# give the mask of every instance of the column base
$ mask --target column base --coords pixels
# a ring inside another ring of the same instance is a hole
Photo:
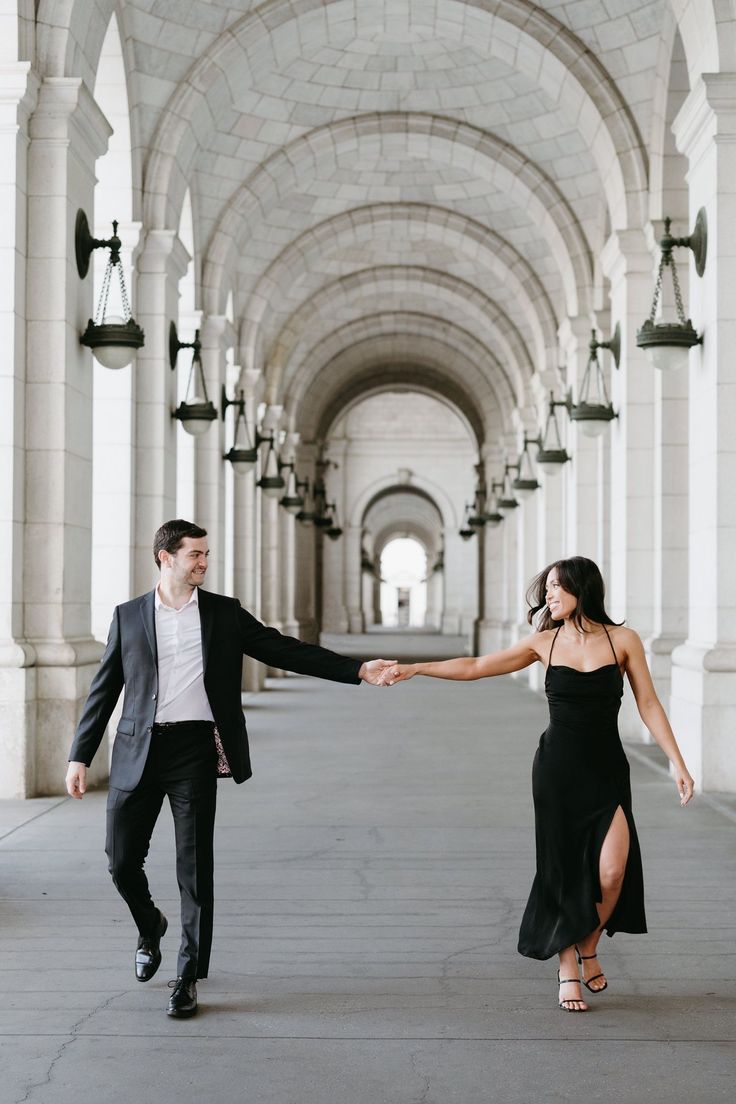
[[[503,647],[502,640],[502,625],[500,621],[492,620],[483,620],[478,623],[477,630],[478,655],[487,655],[499,650]]]
[[[2,757],[3,769],[0,773],[0,798],[27,798],[35,795],[35,761],[33,751],[35,744],[37,673],[35,667],[22,665],[27,658],[21,645],[11,647],[2,649],[9,655],[0,657],[0,662],[5,658],[8,665],[0,666],[0,751]]]
[[[64,794],[69,749],[93,678],[104,650],[103,646],[91,637],[75,640],[34,643],[36,658],[37,699],[35,753],[35,796],[48,796]],[[90,787],[105,784],[109,775],[109,741],[106,733],[86,776]]]
[[[672,725],[686,764],[696,780],[696,787],[706,791],[736,793],[736,755],[734,751],[734,733],[736,729],[736,644],[721,644],[711,648],[687,641],[672,653],[672,689],[670,713]]]
[[[244,659],[241,686],[243,692],[248,693],[259,692],[264,689],[266,676],[266,670],[263,664],[247,655]]]

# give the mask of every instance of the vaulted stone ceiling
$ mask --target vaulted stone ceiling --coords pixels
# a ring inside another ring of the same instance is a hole
[[[353,342],[354,328],[373,318],[377,334],[420,335],[426,319],[442,319],[485,349],[489,403],[479,416],[487,423],[501,407],[530,407],[530,379],[557,366],[556,331],[563,318],[589,314],[602,297],[596,259],[610,230],[643,225],[648,215],[649,149],[660,149],[675,28],[669,0],[603,0],[535,5],[523,0],[272,0],[263,3],[184,0],[128,0],[117,8],[128,71],[138,211],[147,227],[177,229],[186,190],[192,195],[199,304],[207,313],[223,313],[231,291],[241,332],[240,362],[265,369],[270,401],[285,401],[290,383],[302,394],[310,385],[297,378],[305,363],[338,333]],[[92,67],[109,19],[110,0],[76,5],[76,45],[54,29],[54,5],[41,0],[42,41],[57,69]]]

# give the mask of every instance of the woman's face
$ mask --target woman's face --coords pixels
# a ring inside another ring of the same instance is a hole
[[[552,568],[546,580],[546,604],[552,618],[557,621],[563,620],[572,615],[577,606],[577,599],[562,587],[559,581],[556,567]]]

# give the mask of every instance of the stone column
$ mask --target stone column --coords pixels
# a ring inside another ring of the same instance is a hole
[[[111,129],[81,79],[55,78],[44,81],[30,125],[31,142],[28,155],[27,374],[26,413],[25,635],[36,651],[37,715],[33,793],[62,793],[68,751],[76,723],[103,648],[91,637],[90,596],[92,537],[92,355],[79,342],[92,308],[92,277],[80,280],[75,263],[74,231],[77,209],[83,207],[93,225],[94,160],[104,152]],[[96,757],[90,777],[93,784],[107,776],[107,761],[104,746]]]
[[[277,497],[273,497],[260,492],[261,534],[261,617],[265,623],[281,631],[280,587],[281,557],[279,515],[281,508]],[[264,431],[273,432],[278,442],[278,427],[283,407],[273,405],[268,407],[264,416]],[[274,668],[269,668],[269,675],[280,678],[284,672]],[[261,452],[265,458],[267,446],[264,445]]]
[[[347,631],[351,633],[361,633],[365,631],[362,609],[362,586],[361,582],[362,574],[361,560],[362,550],[362,526],[346,523],[340,543],[344,545],[343,573],[344,583],[344,599],[347,612]]]
[[[655,398],[654,371],[641,349],[636,346],[636,332],[646,315],[653,291],[652,278],[652,258],[643,231],[615,232],[603,248],[602,267],[610,281],[611,328],[620,325],[621,357],[619,370],[611,369],[613,406],[619,416],[611,425],[611,477],[609,611],[615,620],[624,620],[644,638],[652,635],[654,622],[655,556],[654,406]],[[643,740],[648,738],[639,716],[627,681],[620,719],[620,730],[627,738]]]
[[[736,74],[709,74],[698,80],[676,119],[674,129],[678,149],[689,158],[690,224],[701,206],[706,208],[708,223],[708,257],[703,277],[690,276],[690,312],[695,328],[704,335],[703,346],[691,351],[689,377],[690,482],[689,513],[689,622],[687,642],[673,651],[671,715],[675,732],[697,784],[705,790],[736,792],[736,755],[733,736],[736,726],[736,533],[733,521],[734,488],[736,484],[736,362],[732,353],[736,345],[736,307],[732,296],[736,280],[736,251],[733,244],[736,221]]]
[[[282,560],[281,575],[281,619],[284,633],[294,636],[299,636],[299,627],[296,615],[296,531],[297,523],[294,515],[282,508],[280,514]],[[299,433],[288,433],[283,444],[282,455],[285,463],[296,463],[296,452],[299,440]],[[285,478],[289,472],[284,472]]]
[[[683,369],[675,372],[653,371],[655,391],[654,460],[654,520],[655,574],[653,635],[644,640],[648,661],[658,694],[667,709],[670,698],[672,655],[674,649],[686,641],[688,624],[688,525],[683,523],[689,513],[688,434],[688,371]],[[682,250],[675,253],[683,296],[688,296],[687,258]],[[652,273],[653,286],[659,262],[658,242],[663,232],[663,222],[651,227],[654,261]],[[674,315],[672,289],[665,284],[662,297],[669,309],[668,317]],[[686,236],[689,231],[684,219],[681,225],[672,225],[674,236]]]
[[[134,424],[137,360],[135,355],[131,367],[112,372],[93,360],[93,517],[92,592],[92,633],[98,640],[105,641],[113,607],[133,597],[132,539],[134,520],[133,482],[134,478]],[[137,317],[137,299],[134,266],[140,241],[141,223],[118,225],[118,235],[122,241],[121,260],[130,297],[133,316]],[[109,253],[99,249],[94,256],[95,288],[99,288]],[[98,223],[95,227],[95,236],[106,238],[111,235],[111,226]]]
[[[459,635],[462,631],[462,579],[466,572],[477,575],[477,546],[473,540],[471,549],[468,549],[460,536],[457,528],[453,526],[444,528],[445,568],[445,600],[441,628],[441,633],[449,635]]]
[[[38,82],[28,63],[4,65],[0,98],[0,162],[3,181],[3,216],[0,233],[0,270],[4,292],[0,301],[0,328],[6,353],[0,365],[0,533],[5,551],[4,568],[0,581],[0,749],[4,768],[0,774],[0,797],[26,797],[35,793],[35,762],[36,676],[34,647],[26,642],[23,618],[25,483],[25,453],[26,303],[23,292],[26,282],[26,255],[29,119],[37,100]]]
[[[573,460],[565,466],[564,477],[567,483],[566,531],[564,549],[566,556],[580,555],[590,558],[601,567],[604,550],[603,529],[603,450],[609,448],[610,425],[599,438],[587,437],[573,420],[568,426],[568,449]],[[559,337],[567,373],[566,385],[572,389],[573,400],[578,403],[584,375],[589,358],[589,347],[592,326],[589,317],[566,318],[560,328]],[[604,361],[611,358],[598,352],[610,394],[609,372]],[[598,320],[600,326],[607,327],[600,314]],[[568,418],[563,409],[561,417]]]
[[[316,606],[315,545],[315,535],[313,527],[297,523],[296,536],[296,588],[295,601],[296,615],[299,626],[299,637],[309,642],[316,642],[319,634]],[[315,473],[316,447],[313,443],[308,444],[300,443],[297,450],[297,472],[301,480],[308,480],[313,487]]]
[[[483,579],[484,592],[482,605],[483,617],[478,629],[477,651],[481,654],[489,654],[503,648],[503,634],[502,630],[503,614],[503,520],[495,525],[486,522],[484,534],[483,549],[484,560]],[[487,509],[490,509],[493,482],[498,476],[498,470],[501,460],[498,446],[485,447],[483,453],[483,461],[485,465],[485,479],[487,490]]]
[[[145,344],[137,356],[135,431],[135,499],[133,581],[134,593],[139,594],[151,589],[159,581],[152,550],[153,535],[163,522],[176,516],[176,420],[171,416],[176,404],[176,373],[169,368],[168,349],[170,323],[178,317],[179,281],[186,271],[189,255],[174,230],[150,230],[146,235],[138,262],[138,321],[145,331]]]
[[[219,592],[224,590],[225,538],[225,481],[223,456],[225,451],[225,423],[219,418],[208,427],[205,434],[195,439],[195,522],[207,530],[211,550],[207,578],[207,589]],[[209,399],[219,406],[221,386],[225,382],[228,321],[224,315],[208,315],[203,317],[200,332],[202,366]]]
[[[260,522],[255,483],[257,476],[254,465],[244,473],[234,472],[234,594],[240,601],[242,606],[255,616],[260,616],[258,583],[260,574],[259,551],[260,544],[259,537]],[[262,372],[252,368],[246,368],[241,371],[238,386],[244,393],[247,423],[251,427],[255,425],[258,393]],[[265,679],[265,670],[262,665],[249,657],[245,657],[243,672],[243,689],[252,692],[262,689]],[[228,451],[233,442],[234,416],[233,421],[228,423],[231,427],[225,431],[224,452]]]

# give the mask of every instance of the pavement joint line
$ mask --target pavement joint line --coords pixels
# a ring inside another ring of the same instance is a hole
[[[206,1041],[221,1040],[265,1042],[289,1042],[342,1043],[346,1044],[384,1042],[400,1044],[426,1042],[482,1043],[491,1042],[522,1045],[530,1043],[553,1044],[567,1044],[572,1041],[584,1040],[586,1044],[592,1043],[675,1044],[698,1046],[705,1044],[732,1045],[736,1037],[698,1039],[676,1036],[596,1036],[588,1034],[584,1036],[570,1035],[555,1037],[549,1035],[514,1038],[505,1035],[457,1036],[363,1036],[228,1034],[219,1031],[212,1035],[192,1032],[171,1034],[149,1032],[141,1033],[116,1032],[109,1032],[7,1033],[0,1037],[13,1038],[65,1038],[71,1042],[81,1038],[157,1039],[174,1041],[184,1038]]]
[[[0,838],[1,842],[36,820],[46,815],[70,799],[66,794],[43,810],[30,817],[20,825],[17,825],[5,833]]]
[[[671,778],[669,768],[653,760],[630,743],[626,741],[625,746],[626,753],[639,763],[648,767],[665,778]],[[707,792],[696,791],[695,798],[699,802],[703,802],[728,819],[736,823],[736,812],[718,799]]]

